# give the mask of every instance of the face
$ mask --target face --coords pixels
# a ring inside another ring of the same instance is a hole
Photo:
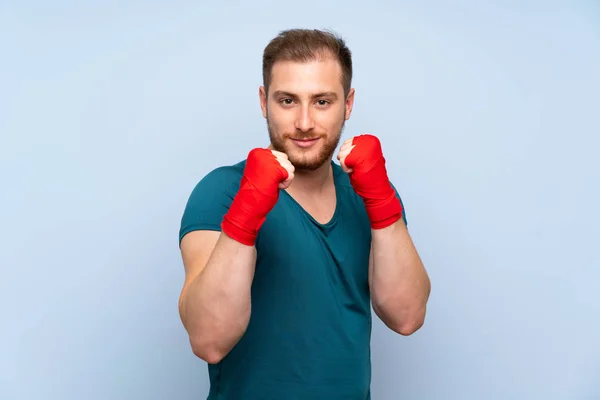
[[[261,106],[263,115],[266,119],[271,143],[273,149],[287,154],[290,161],[297,170],[313,171],[330,161],[339,142],[345,122],[350,116],[353,104],[354,90],[345,98],[341,79],[341,67],[335,59],[325,58],[303,63],[288,61],[275,63],[272,70],[269,94],[265,93],[264,86],[260,90]]]

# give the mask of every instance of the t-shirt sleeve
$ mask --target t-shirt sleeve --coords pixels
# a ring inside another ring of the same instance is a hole
[[[238,192],[242,175],[240,171],[233,167],[220,167],[209,172],[205,177],[200,180],[191,193],[183,213],[179,233],[179,243],[187,233],[197,230],[207,230],[220,231],[223,218],[228,211],[233,199]]]
[[[402,217],[404,221],[405,225],[407,225],[406,210],[405,206],[403,202],[399,193],[396,188],[391,181],[390,183],[396,194],[396,195],[400,201],[400,202],[402,206]]]

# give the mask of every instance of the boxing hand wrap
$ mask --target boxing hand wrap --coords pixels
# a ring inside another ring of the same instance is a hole
[[[267,215],[277,202],[279,195],[279,183],[285,181],[288,177],[288,172],[281,165],[272,152],[267,149],[257,148],[250,151],[247,159],[243,177],[242,177],[239,190],[221,224],[222,231],[231,238],[243,244],[250,246],[254,245],[259,230],[265,220]]]
[[[351,183],[354,189],[363,199],[372,229],[381,229],[391,225],[402,217],[402,206],[389,180],[386,169],[381,144],[376,136],[365,134],[353,138],[352,144],[355,146],[346,157],[344,164],[353,171],[349,174]]]

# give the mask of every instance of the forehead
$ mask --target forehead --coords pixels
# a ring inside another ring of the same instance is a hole
[[[338,61],[328,57],[327,58],[312,60],[306,62],[288,61],[279,61],[274,64],[271,73],[271,77],[269,91],[271,92],[279,90],[296,93],[314,93],[326,91],[343,92],[342,80],[342,70]]]

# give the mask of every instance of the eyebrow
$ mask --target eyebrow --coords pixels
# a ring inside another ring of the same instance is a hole
[[[310,98],[328,97],[332,98],[337,99],[338,97],[337,93],[333,92],[321,92],[323,93],[318,93],[310,96],[312,97]],[[275,91],[272,96],[279,97],[284,97],[297,98],[298,96],[292,93],[284,91]]]

